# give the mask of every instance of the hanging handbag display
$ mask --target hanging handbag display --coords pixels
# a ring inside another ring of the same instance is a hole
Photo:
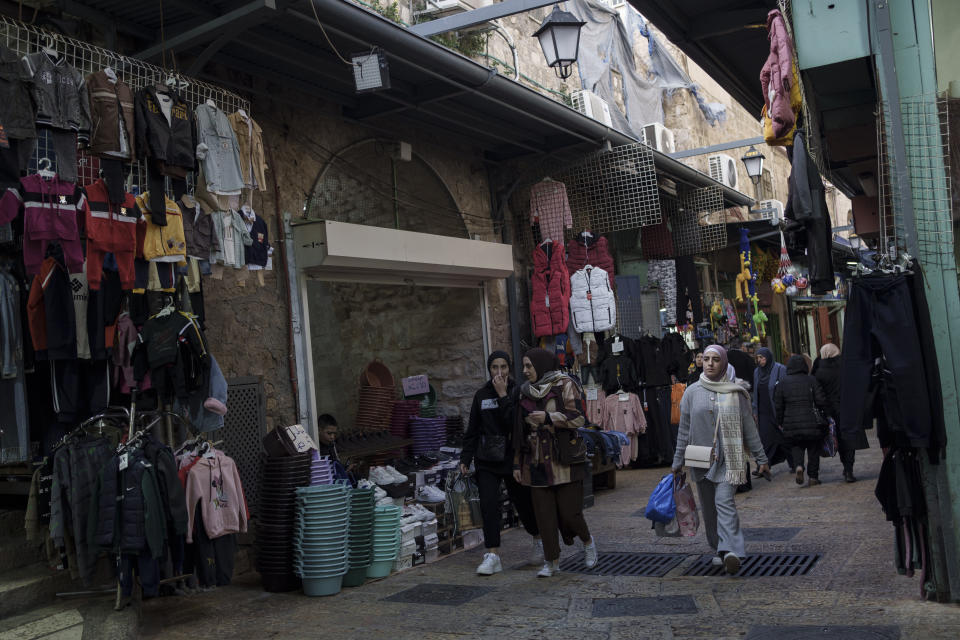
[[[506,457],[506,437],[502,435],[496,435],[480,434],[480,444],[476,454],[476,458],[481,461],[488,462],[503,462]]]
[[[555,430],[554,445],[556,458],[559,463],[566,466],[585,463],[587,454],[587,449],[585,441],[582,435],[576,429],[558,428]]]

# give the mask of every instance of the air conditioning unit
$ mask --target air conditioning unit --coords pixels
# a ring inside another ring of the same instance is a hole
[[[663,153],[671,153],[675,152],[675,141],[673,132],[659,123],[654,123],[643,126],[642,130],[642,142],[647,145]]]
[[[778,200],[772,199],[767,200],[763,200],[758,203],[759,219],[769,221],[773,224],[777,224],[784,219],[784,203]]]
[[[738,183],[737,165],[735,160],[730,155],[720,153],[708,156],[709,170],[709,174],[711,178],[733,189],[737,189]]]
[[[573,108],[583,114],[600,122],[608,127],[612,127],[612,120],[608,103],[590,90],[580,90],[572,92],[571,96]]]

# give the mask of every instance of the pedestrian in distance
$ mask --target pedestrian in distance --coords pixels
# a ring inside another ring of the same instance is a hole
[[[710,345],[703,352],[704,371],[699,381],[687,388],[681,403],[681,419],[672,470],[675,475],[681,474],[687,445],[712,447],[711,466],[707,469],[689,466],[690,477],[697,485],[708,543],[717,554],[713,561],[715,565],[722,565],[730,575],[738,573],[745,554],[745,544],[735,500],[736,488],[747,481],[748,469],[745,448],[755,458],[761,474],[769,474],[769,465],[754,421],[748,392],[744,387],[729,378],[727,352],[721,345]]]
[[[698,351],[695,356],[694,361],[694,368],[689,372],[686,383],[688,386],[693,384],[698,381],[700,376],[703,372],[703,355],[702,351]]]
[[[772,351],[768,348],[763,347],[758,350],[756,357],[758,367],[754,372],[754,381],[752,395],[753,412],[768,461],[771,467],[786,461],[790,469],[794,469],[792,452],[779,427],[774,404],[775,388],[786,376],[786,366],[775,361]]]
[[[523,372],[526,380],[520,387],[514,437],[515,450],[513,472],[515,480],[530,489],[538,528],[542,537],[545,561],[538,577],[549,577],[558,571],[560,551],[559,540],[561,534],[566,544],[571,545],[578,536],[583,543],[586,568],[593,568],[598,560],[597,546],[583,517],[583,482],[586,463],[564,464],[559,460],[557,438],[576,436],[571,431],[585,425],[581,399],[582,391],[575,381],[560,371],[556,355],[544,349],[535,348],[528,351],[523,359]]]
[[[838,427],[838,452],[843,468],[844,480],[849,483],[856,482],[856,478],[853,473],[856,449],[865,449],[869,447],[865,432],[861,424],[851,434],[849,430],[839,429],[839,418],[841,379],[840,371],[841,351],[839,347],[831,343],[827,343],[820,348],[820,357],[817,361],[818,365],[813,375],[821,386],[826,397],[829,416],[833,418]]]
[[[781,426],[785,440],[791,446],[796,475],[796,483],[802,485],[804,481],[804,454],[808,457],[806,471],[809,478],[809,486],[819,485],[820,448],[828,426],[819,423],[816,410],[829,412],[829,407],[821,386],[813,376],[809,375],[807,363],[802,355],[796,354],[791,356],[786,365],[787,375],[777,386],[775,392],[775,405],[778,422]]]
[[[540,565],[544,560],[543,548],[533,509],[530,488],[523,486],[514,479],[512,472],[514,454],[513,435],[517,397],[517,387],[510,375],[511,363],[509,355],[503,351],[494,351],[488,357],[486,366],[491,379],[475,394],[467,427],[465,431],[459,469],[464,476],[469,475],[471,463],[475,466],[475,479],[478,489],[483,522],[484,540],[486,551],[476,573],[480,575],[492,575],[502,571],[500,552],[502,521],[500,508],[501,486],[505,483],[510,500],[517,513],[524,528],[534,539],[529,564]]]

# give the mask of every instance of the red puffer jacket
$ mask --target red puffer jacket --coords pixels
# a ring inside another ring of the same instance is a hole
[[[570,288],[570,276],[564,261],[564,245],[557,243],[550,243],[535,248],[533,253],[534,267],[532,279],[530,309],[534,337],[549,336],[566,333],[569,322]]]
[[[609,251],[607,238],[600,236],[594,235],[589,232],[583,232],[576,237],[575,241],[568,246],[568,257],[566,265],[569,273],[572,274],[589,265],[603,269],[608,274],[611,288],[615,286],[614,273],[614,261]]]

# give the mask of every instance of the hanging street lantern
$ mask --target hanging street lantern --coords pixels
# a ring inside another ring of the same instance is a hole
[[[747,173],[754,185],[757,185],[762,175],[763,163],[766,157],[752,145],[741,159],[745,166]]]
[[[572,74],[572,64],[577,61],[581,28],[586,24],[571,13],[560,9],[559,5],[555,5],[553,10],[533,36],[538,38],[548,65],[554,69],[560,79],[567,79]]]

